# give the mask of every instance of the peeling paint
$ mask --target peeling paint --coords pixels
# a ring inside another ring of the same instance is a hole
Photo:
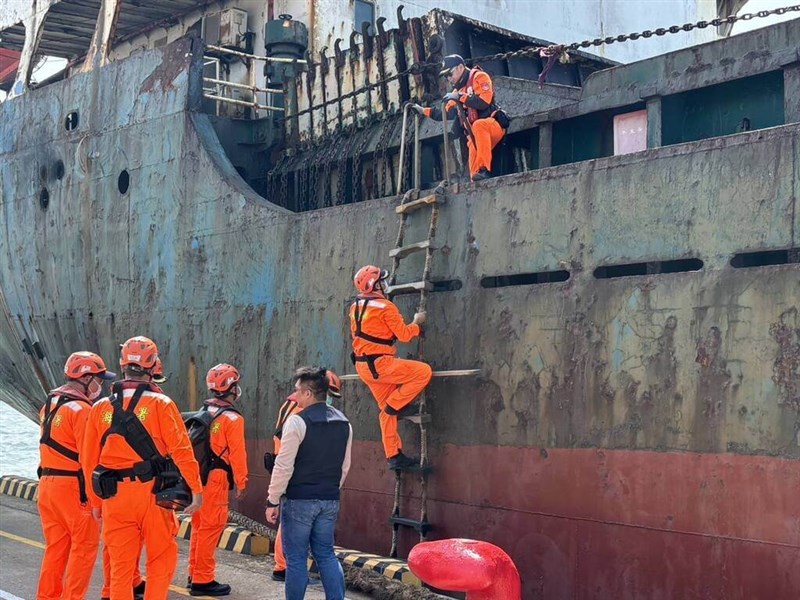
[[[781,391],[781,398],[778,403],[800,412],[800,319],[798,315],[798,308],[794,307],[781,314],[779,320],[770,325],[769,333],[778,346],[777,355],[773,364],[773,381]]]

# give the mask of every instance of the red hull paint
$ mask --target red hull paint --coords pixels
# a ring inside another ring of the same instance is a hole
[[[599,600],[651,599],[798,600],[800,589],[800,461],[761,456],[594,449],[551,449],[500,447],[449,447],[432,457],[436,470],[430,478],[429,520],[437,527],[430,538],[465,537],[493,542],[508,552],[521,572],[524,598]],[[386,469],[379,442],[354,442],[353,466],[343,493],[337,544],[379,554],[388,554],[392,532],[387,520],[392,507],[393,474]],[[251,440],[248,446],[252,475],[244,510],[263,521],[263,503],[267,483],[260,457],[272,442]],[[418,518],[418,482],[408,476],[404,514]],[[405,556],[417,539],[413,532],[403,531],[401,549]]]
[[[526,598],[626,599],[631,598],[666,599],[687,598],[796,600],[800,595],[800,461],[758,456],[676,453],[597,449],[549,449],[546,453],[534,448],[486,447],[449,447],[433,459],[439,469],[431,476],[429,518],[437,527],[434,537],[468,537],[493,542],[509,552],[521,572]],[[356,442],[354,450],[354,469],[346,484],[338,543],[383,554],[389,550],[390,528],[387,521],[392,502],[393,476],[385,470],[378,443]],[[408,552],[415,538],[406,531],[403,550]],[[409,516],[416,516],[418,502],[407,502]],[[413,481],[407,490],[417,495],[419,486]]]

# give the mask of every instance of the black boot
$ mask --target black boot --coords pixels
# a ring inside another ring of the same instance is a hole
[[[145,591],[146,587],[146,583],[143,579],[138,585],[133,587],[134,598],[138,600],[143,598]]]
[[[192,583],[190,587],[190,596],[224,596],[230,594],[232,588],[227,584],[221,584],[215,580],[210,582],[200,584],[196,583]]]
[[[418,467],[420,462],[417,459],[411,458],[405,455],[401,451],[396,455],[388,459],[388,466],[390,470],[400,470]]]
[[[415,415],[419,413],[419,402],[413,402],[398,410],[391,407],[392,406],[387,405],[383,410],[386,414],[394,416],[402,417]]]
[[[485,168],[481,167],[477,173],[472,177],[472,181],[475,182],[485,180],[491,177],[491,173]]]
[[[271,576],[272,580],[276,581],[285,582],[286,576],[286,571],[284,570],[273,570],[272,574]]]

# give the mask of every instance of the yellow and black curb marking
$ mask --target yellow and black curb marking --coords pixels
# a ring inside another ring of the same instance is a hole
[[[257,556],[265,555],[270,553],[270,540],[265,537],[257,535],[242,527],[230,525],[226,527],[221,536],[217,547],[223,549],[243,554]],[[190,539],[191,531],[191,516],[181,514],[178,515],[179,523],[179,530],[177,536],[182,539]]]
[[[268,554],[270,550],[270,543],[269,539],[255,534],[241,527],[229,525],[223,532],[217,547],[242,554],[258,556]],[[12,476],[0,476],[0,494],[13,496],[33,501],[37,500],[38,481],[12,475]],[[191,517],[184,515],[178,515],[179,523],[178,538],[189,540],[191,532]]]
[[[337,547],[335,547],[336,556],[343,564],[377,573],[389,579],[395,580],[407,585],[420,586],[421,582],[410,570],[406,562],[399,560]],[[230,524],[223,532],[218,544],[219,548],[247,555],[260,556],[269,554],[272,548],[269,539],[255,534],[245,528]],[[37,500],[38,481],[11,475],[9,476],[0,476],[0,494],[13,496],[33,501]],[[191,517],[187,515],[178,514],[179,526],[177,537],[188,540],[191,534]],[[309,570],[317,571],[313,559],[309,559]]]
[[[11,475],[13,476],[0,476],[0,494],[13,496],[33,501],[37,501],[38,481]]]
[[[384,557],[377,555],[350,550],[339,547],[334,547],[335,553],[338,559],[342,564],[377,573],[389,579],[398,581],[406,585],[421,587],[421,582],[417,576],[412,573],[405,561]],[[309,571],[318,572],[313,560],[309,558]]]

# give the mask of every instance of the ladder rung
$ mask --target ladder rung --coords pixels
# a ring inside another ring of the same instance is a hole
[[[420,521],[408,518],[391,516],[389,520],[393,525],[396,525],[413,528],[424,536],[433,529],[433,526],[429,523],[425,521]]]
[[[477,376],[481,373],[481,369],[464,369],[462,370],[452,370],[434,371],[432,375],[436,377],[473,376]],[[343,381],[357,381],[361,379],[358,374],[346,374],[339,377]]]
[[[427,424],[431,422],[431,414],[414,414],[410,415],[403,415],[398,418],[409,421],[418,425]]]
[[[433,284],[429,281],[418,281],[416,282],[404,283],[386,287],[386,293],[391,295],[415,293],[423,290],[430,291],[433,289]]]
[[[435,246],[432,245],[430,239],[425,241],[419,242],[396,248],[392,249],[389,253],[390,258],[398,258],[402,259],[413,253],[425,250],[429,248],[436,250]]]
[[[429,464],[426,464],[424,467],[417,463],[416,464],[398,469],[393,469],[389,466],[389,471],[401,472],[418,473],[423,476],[427,476],[433,471],[433,467]]]
[[[397,214],[407,214],[415,211],[421,208],[434,204],[443,204],[447,198],[442,194],[438,194],[434,193],[400,205],[395,208]]]

